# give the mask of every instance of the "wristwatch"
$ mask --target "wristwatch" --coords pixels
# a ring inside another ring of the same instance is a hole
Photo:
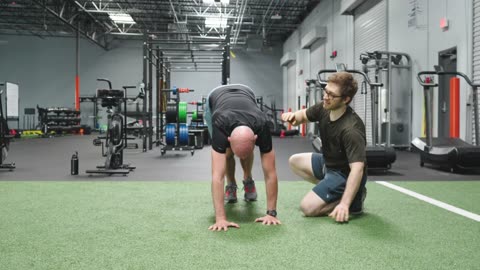
[[[271,216],[276,217],[277,215],[277,211],[275,210],[267,210],[266,214]]]

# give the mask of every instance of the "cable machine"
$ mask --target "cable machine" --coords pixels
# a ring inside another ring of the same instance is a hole
[[[412,72],[411,59],[408,54],[399,52],[379,51],[361,53],[360,58],[363,65],[363,72],[368,75],[373,72],[374,76],[372,80],[376,83],[382,83],[383,85],[376,94],[376,103],[372,100],[372,106],[376,106],[375,110],[372,110],[372,137],[374,137],[379,141],[372,141],[372,144],[383,144],[387,147],[393,147],[399,149],[405,149],[410,148],[412,115]],[[367,107],[367,101],[364,106]]]

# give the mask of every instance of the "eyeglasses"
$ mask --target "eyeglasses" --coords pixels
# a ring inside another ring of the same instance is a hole
[[[336,95],[329,91],[325,89],[322,89],[323,96],[327,95],[325,96],[329,99],[340,98],[345,96],[343,95]]]

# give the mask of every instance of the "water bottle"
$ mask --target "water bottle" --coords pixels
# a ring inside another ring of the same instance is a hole
[[[78,153],[77,151],[72,155],[71,162],[71,175],[78,175],[79,162],[78,157]]]

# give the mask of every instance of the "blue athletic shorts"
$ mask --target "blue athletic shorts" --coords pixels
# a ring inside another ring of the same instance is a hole
[[[344,193],[347,180],[347,176],[338,170],[330,169],[325,166],[325,161],[322,154],[318,153],[312,153],[311,163],[314,176],[321,181],[311,190],[314,192],[323,200],[327,203],[331,203],[340,200]],[[365,173],[362,178],[362,182],[351,206],[350,209],[356,208],[360,204],[361,206],[361,197],[367,178]]]

